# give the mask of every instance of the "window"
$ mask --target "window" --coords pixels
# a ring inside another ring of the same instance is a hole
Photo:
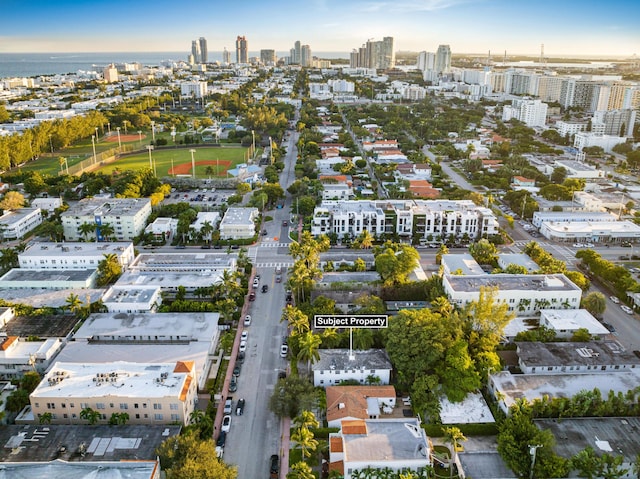
[[[114,403],[110,403],[109,406],[112,410],[114,407]]]
[[[179,408],[179,404],[175,403],[171,403],[170,405],[170,409],[173,410],[178,410]]]
[[[128,404],[126,403],[120,403],[120,409],[123,410],[127,410],[128,408]]]
[[[154,414],[154,419],[158,421],[162,421],[163,419],[163,414],[159,414],[158,413]]]
[[[63,416],[64,419],[67,419],[68,418],[68,414],[64,413]]]
[[[178,414],[171,414],[171,420],[174,421],[179,421],[179,419],[180,419]]]
[[[84,409],[90,406],[89,405],[88,403],[80,403],[80,408],[82,409]]]
[[[47,403],[47,409],[55,409],[55,403]]]
[[[99,409],[105,409],[105,403],[96,403],[96,408]]]
[[[139,404],[138,403],[134,403],[134,408],[137,409],[139,408]]]
[[[162,409],[162,405],[159,403],[154,403],[153,406],[154,410],[160,410]]]

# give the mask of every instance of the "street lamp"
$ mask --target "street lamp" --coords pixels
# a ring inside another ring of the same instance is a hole
[[[107,123],[108,129],[108,130],[109,136],[111,132],[110,127],[110,122]]]
[[[99,136],[98,131],[98,127],[93,128],[95,129],[95,132],[96,142],[98,142]]]
[[[142,138],[142,131],[139,130],[138,132],[139,138],[139,142],[141,148]]]
[[[151,153],[154,148],[153,145],[147,145],[146,148],[148,150],[149,156],[150,168],[153,172],[153,164],[152,155]]]
[[[192,178],[195,179],[195,168],[194,153],[197,151],[194,149],[190,149],[192,164]]]
[[[120,131],[120,127],[117,127],[116,130],[117,130],[118,140],[119,149],[121,149],[121,142]]]
[[[93,154],[94,164],[95,164],[97,160],[96,157],[96,150],[95,141],[95,137],[93,134],[91,138],[92,140]]]
[[[152,135],[152,140],[154,143],[155,145],[155,121],[151,121]]]
[[[532,458],[532,461],[530,473],[530,479],[533,479],[535,463],[536,461],[536,457],[537,449],[541,447],[543,447],[543,445],[529,445],[529,452]]]

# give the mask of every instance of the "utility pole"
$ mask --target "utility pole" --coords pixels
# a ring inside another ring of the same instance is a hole
[[[534,471],[536,459],[537,449],[544,446],[541,445],[529,445],[529,452],[532,458],[532,462],[531,467],[529,479],[533,479],[534,475]]]
[[[194,149],[190,149],[192,164],[192,178],[195,179],[195,168],[194,153],[197,151]]]

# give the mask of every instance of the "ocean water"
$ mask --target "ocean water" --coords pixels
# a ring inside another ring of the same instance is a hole
[[[73,73],[80,71],[100,71],[107,65],[111,63],[129,63],[138,62],[147,66],[156,66],[166,61],[187,61],[189,52],[117,52],[105,53],[100,53],[0,53],[0,78],[17,77],[32,77],[42,75]],[[321,58],[332,58],[349,59],[349,53],[340,52],[313,52],[314,56]],[[209,62],[222,61],[223,52],[209,52]],[[287,56],[288,52],[277,52],[278,57]],[[249,52],[249,56],[259,56],[259,52]],[[235,52],[232,52],[232,60],[235,56]]]

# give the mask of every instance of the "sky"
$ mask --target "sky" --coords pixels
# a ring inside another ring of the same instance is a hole
[[[395,51],[435,51],[440,44],[449,44],[453,53],[526,54],[539,55],[543,43],[545,56],[579,55],[628,57],[640,53],[640,1],[634,0],[257,0],[0,0],[0,53],[103,52],[190,52],[192,39],[207,38],[209,51],[235,50],[235,40],[238,35],[246,36],[250,53],[265,49],[288,52],[296,40],[309,45],[312,52],[346,52],[359,47],[369,39],[380,40],[385,36],[395,37]]]

